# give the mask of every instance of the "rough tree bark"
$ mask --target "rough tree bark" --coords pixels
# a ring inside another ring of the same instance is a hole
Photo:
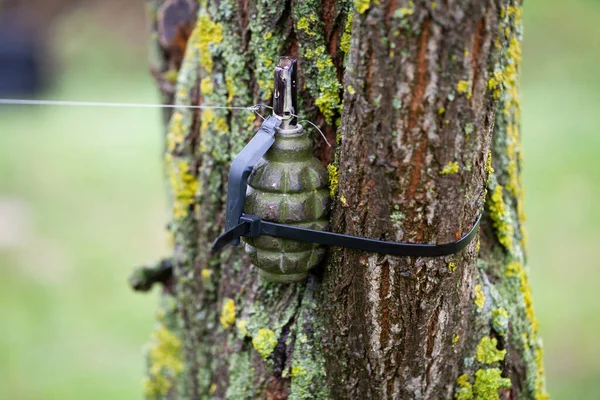
[[[177,108],[166,116],[165,167],[172,208],[168,229],[173,238],[173,255],[167,259],[137,271],[133,278],[136,287],[146,289],[159,280],[164,288],[157,326],[148,353],[148,377],[144,385],[147,398],[316,399],[443,398],[546,398],[541,347],[525,265],[518,84],[522,30],[520,1],[289,0],[153,0],[150,4],[155,47],[152,70],[166,100],[182,105],[218,105],[245,106],[270,101],[273,65],[281,54],[299,58],[300,113],[320,125],[335,147],[330,150],[316,134],[314,152],[329,169],[333,208],[330,226],[336,231],[373,238],[420,243],[441,243],[456,240],[470,229],[479,214],[485,212],[478,239],[458,255],[439,258],[403,258],[332,248],[327,261],[302,283],[285,285],[262,282],[240,247],[212,256],[208,248],[223,227],[228,165],[261,123],[249,110],[196,110]]]

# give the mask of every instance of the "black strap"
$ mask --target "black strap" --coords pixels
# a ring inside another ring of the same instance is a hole
[[[478,217],[474,225],[468,233],[457,241],[444,244],[415,244],[399,242],[393,242],[347,235],[336,233],[303,228],[265,221],[255,215],[243,214],[239,224],[216,239],[212,247],[213,251],[217,251],[241,236],[253,237],[263,235],[300,241],[318,243],[324,245],[350,248],[370,252],[400,256],[433,257],[455,254],[465,248],[473,239],[476,235],[481,216]]]
[[[270,115],[263,123],[257,133],[238,155],[234,160],[231,166],[228,185],[228,194],[226,204],[226,232],[217,238],[212,247],[213,251],[218,251],[228,244],[238,245],[241,236],[255,237],[260,235],[264,235],[306,242],[312,242],[330,246],[346,247],[365,251],[402,256],[415,256],[430,257],[454,254],[465,248],[475,237],[481,216],[476,221],[469,233],[457,241],[440,245],[432,244],[414,244],[398,242],[392,242],[303,228],[266,221],[255,215],[243,214],[245,202],[248,178],[255,164],[268,150],[274,142],[275,131],[282,123],[281,119]]]

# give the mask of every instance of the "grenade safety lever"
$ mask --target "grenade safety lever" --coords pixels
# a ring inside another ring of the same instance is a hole
[[[416,244],[386,241],[323,231],[327,226],[330,199],[327,187],[327,173],[320,163],[312,154],[312,142],[296,119],[296,60],[288,57],[282,57],[275,69],[275,82],[273,100],[273,114],[264,121],[257,133],[233,161],[230,169],[226,207],[226,232],[217,238],[212,246],[212,251],[219,251],[228,244],[239,245],[242,236],[251,259],[266,279],[282,282],[294,282],[305,277],[309,269],[317,265],[324,258],[325,250],[321,245],[343,247],[371,252],[401,256],[433,257],[454,254],[465,248],[475,238],[481,215],[467,234],[457,241],[444,244]]]
[[[226,231],[234,229],[238,224],[244,208],[246,196],[248,178],[255,164],[268,150],[273,144],[275,140],[275,129],[281,125],[281,120],[273,116],[269,116],[263,123],[257,133],[235,158],[231,165],[228,184],[228,194],[226,202]],[[239,244],[239,235],[227,242],[235,245]]]

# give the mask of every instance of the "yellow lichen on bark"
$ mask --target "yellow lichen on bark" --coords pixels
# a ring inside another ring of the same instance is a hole
[[[452,175],[458,173],[459,169],[459,166],[457,161],[453,161],[455,162],[450,162],[444,166],[442,170],[438,172],[441,175]]]
[[[227,298],[224,299],[221,311],[220,322],[224,329],[228,329],[234,325],[236,317],[235,303],[233,299]]]
[[[481,309],[484,307],[486,299],[485,300],[485,295],[483,290],[482,285],[476,285],[473,292],[474,296],[475,297],[474,302],[479,309]]]
[[[473,392],[472,385],[469,381],[469,378],[467,374],[462,374],[464,375],[459,376],[456,382],[458,388],[455,394],[455,400],[469,400],[473,398]]]
[[[478,361],[487,364],[492,364],[503,360],[506,354],[506,350],[498,350],[497,347],[498,342],[496,338],[491,338],[485,335],[481,340],[477,347],[476,357]]]
[[[149,365],[149,370],[148,377],[144,381],[144,388],[145,396],[150,399],[155,399],[164,397],[173,387],[173,383],[184,369],[182,349],[183,347],[180,339],[163,324],[161,323],[154,333],[152,339],[152,343],[148,353]]]
[[[509,219],[503,198],[503,186],[497,184],[488,202],[488,207],[490,216],[493,222],[493,226],[496,232],[498,240],[508,251],[512,251],[514,229]]]
[[[329,164],[327,167],[329,179],[330,195],[333,198],[337,189],[338,184],[339,176],[338,168],[333,164]]]
[[[344,32],[342,35],[340,42],[340,48],[346,55],[350,51],[351,43],[351,38],[352,24],[353,18],[351,14],[350,14],[347,19],[345,26]]]
[[[214,89],[213,84],[210,77],[206,77],[201,80],[201,86],[200,84],[202,94],[205,95],[212,94]]]
[[[356,11],[360,14],[362,14],[368,10],[370,6],[370,0],[354,0],[354,4]]]
[[[507,277],[518,277],[520,290],[523,296],[523,300],[525,305],[525,310],[528,318],[531,324],[532,330],[534,335],[537,335],[539,324],[535,316],[532,293],[526,270],[521,263],[517,261],[514,261],[507,265],[505,273]]]
[[[274,350],[277,344],[277,340],[275,332],[269,329],[265,328],[260,328],[256,336],[252,340],[252,344],[256,351],[260,354],[263,359],[266,359]]]
[[[166,139],[167,143],[167,148],[169,152],[173,152],[176,148],[179,145],[184,142],[186,129],[183,123],[183,115],[179,112],[174,112],[171,117],[169,125],[169,128]]]
[[[199,185],[197,178],[191,172],[188,164],[185,160],[173,158],[168,152],[165,156],[165,163],[167,167],[167,173],[173,195],[173,215],[174,219],[181,219],[188,215],[190,206],[194,204],[195,198]]]
[[[214,63],[210,51],[210,46],[214,44],[218,44],[222,42],[223,38],[222,26],[218,23],[213,22],[208,14],[203,14],[198,17],[195,28],[189,40],[198,51],[200,59],[200,64],[207,73],[212,73]]]
[[[480,369],[475,372],[475,380],[473,388],[475,399],[480,400],[499,400],[500,398],[498,390],[502,388],[510,388],[512,385],[510,379],[501,377],[501,370],[497,368],[491,368],[487,369]]]
[[[470,82],[465,80],[462,80],[457,83],[456,91],[461,94],[466,94],[469,99],[471,98],[472,92],[471,84]]]

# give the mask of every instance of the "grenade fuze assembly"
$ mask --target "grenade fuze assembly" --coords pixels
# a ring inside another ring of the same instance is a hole
[[[230,169],[226,207],[226,231],[213,243],[213,251],[218,251],[228,244],[239,245],[241,236],[251,260],[265,279],[277,282],[292,282],[302,280],[310,269],[318,265],[324,257],[326,249],[323,245],[351,248],[371,252],[401,256],[433,257],[454,254],[465,248],[475,237],[480,220],[480,216],[470,231],[458,241],[441,245],[392,242],[346,235],[326,231],[330,204],[327,172],[318,160],[312,155],[312,140],[297,121],[297,89],[296,85],[297,67],[295,58],[281,57],[275,69],[275,84],[273,98],[273,114],[265,120],[256,134],[233,161]]]

